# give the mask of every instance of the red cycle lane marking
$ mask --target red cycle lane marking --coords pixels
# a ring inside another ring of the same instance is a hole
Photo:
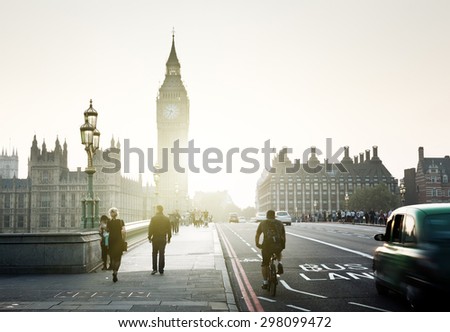
[[[238,284],[243,295],[244,300],[249,310],[250,311],[254,311],[263,312],[264,310],[257,297],[253,290],[253,289],[237,256],[231,245],[220,227],[218,227],[220,233],[224,242],[227,252],[230,257],[233,268],[233,271],[236,277]]]

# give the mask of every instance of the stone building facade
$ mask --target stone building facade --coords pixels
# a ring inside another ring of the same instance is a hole
[[[349,157],[349,147],[344,147],[344,156],[339,164],[329,164],[326,159],[322,164],[317,157],[315,146],[310,149],[309,160],[301,164],[299,160],[292,161],[288,158],[286,150],[282,150],[272,161],[272,172],[265,170],[257,183],[256,196],[256,207],[258,211],[266,211],[270,209],[287,211],[293,216],[299,217],[303,215],[322,214],[328,215],[333,212],[346,209],[345,196],[350,197],[358,188],[371,187],[384,183],[393,194],[399,191],[397,181],[386,168],[378,156],[378,148],[374,145],[371,156],[370,150],[361,153],[353,159]]]
[[[3,148],[0,157],[0,177],[6,179],[10,179],[14,177],[18,177],[18,171],[19,167],[17,150],[13,150],[10,156],[7,151]]]
[[[56,138],[54,151],[48,150],[45,142],[39,147],[35,136],[31,148],[28,163],[28,177],[24,179],[13,178],[7,179],[0,177],[0,233],[9,233],[66,232],[81,230],[82,200],[86,195],[87,189],[87,175],[80,167],[75,171],[69,171],[67,164],[68,151],[66,142],[62,145]],[[99,199],[99,208],[100,214],[107,214],[110,207],[117,207],[124,222],[148,219],[152,212],[147,209],[153,205],[149,201],[151,188],[143,186],[142,179],[136,180],[125,178],[120,172],[106,173],[101,170],[112,166],[103,160],[103,152],[114,149],[114,154],[108,154],[120,161],[120,144],[112,139],[110,148],[104,151],[100,150],[96,153],[93,163],[97,171],[94,175],[94,193]]]

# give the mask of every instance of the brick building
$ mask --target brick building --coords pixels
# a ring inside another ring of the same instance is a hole
[[[404,182],[406,189],[405,200],[405,204],[413,204],[450,202],[450,185],[449,181],[450,171],[450,157],[447,155],[443,157],[424,157],[424,147],[419,147],[418,152],[418,161],[417,168],[407,169],[404,172]]]

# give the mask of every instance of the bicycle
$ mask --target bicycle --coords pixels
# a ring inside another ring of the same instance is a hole
[[[277,256],[274,252],[272,254],[269,261],[269,266],[268,283],[268,287],[267,289],[272,297],[276,295],[276,288],[278,283],[277,270],[277,263],[276,265],[277,260]]]

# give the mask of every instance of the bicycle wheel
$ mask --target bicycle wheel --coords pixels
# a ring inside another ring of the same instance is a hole
[[[275,296],[276,295],[277,279],[275,264],[272,261],[269,270],[269,291],[271,296]]]

